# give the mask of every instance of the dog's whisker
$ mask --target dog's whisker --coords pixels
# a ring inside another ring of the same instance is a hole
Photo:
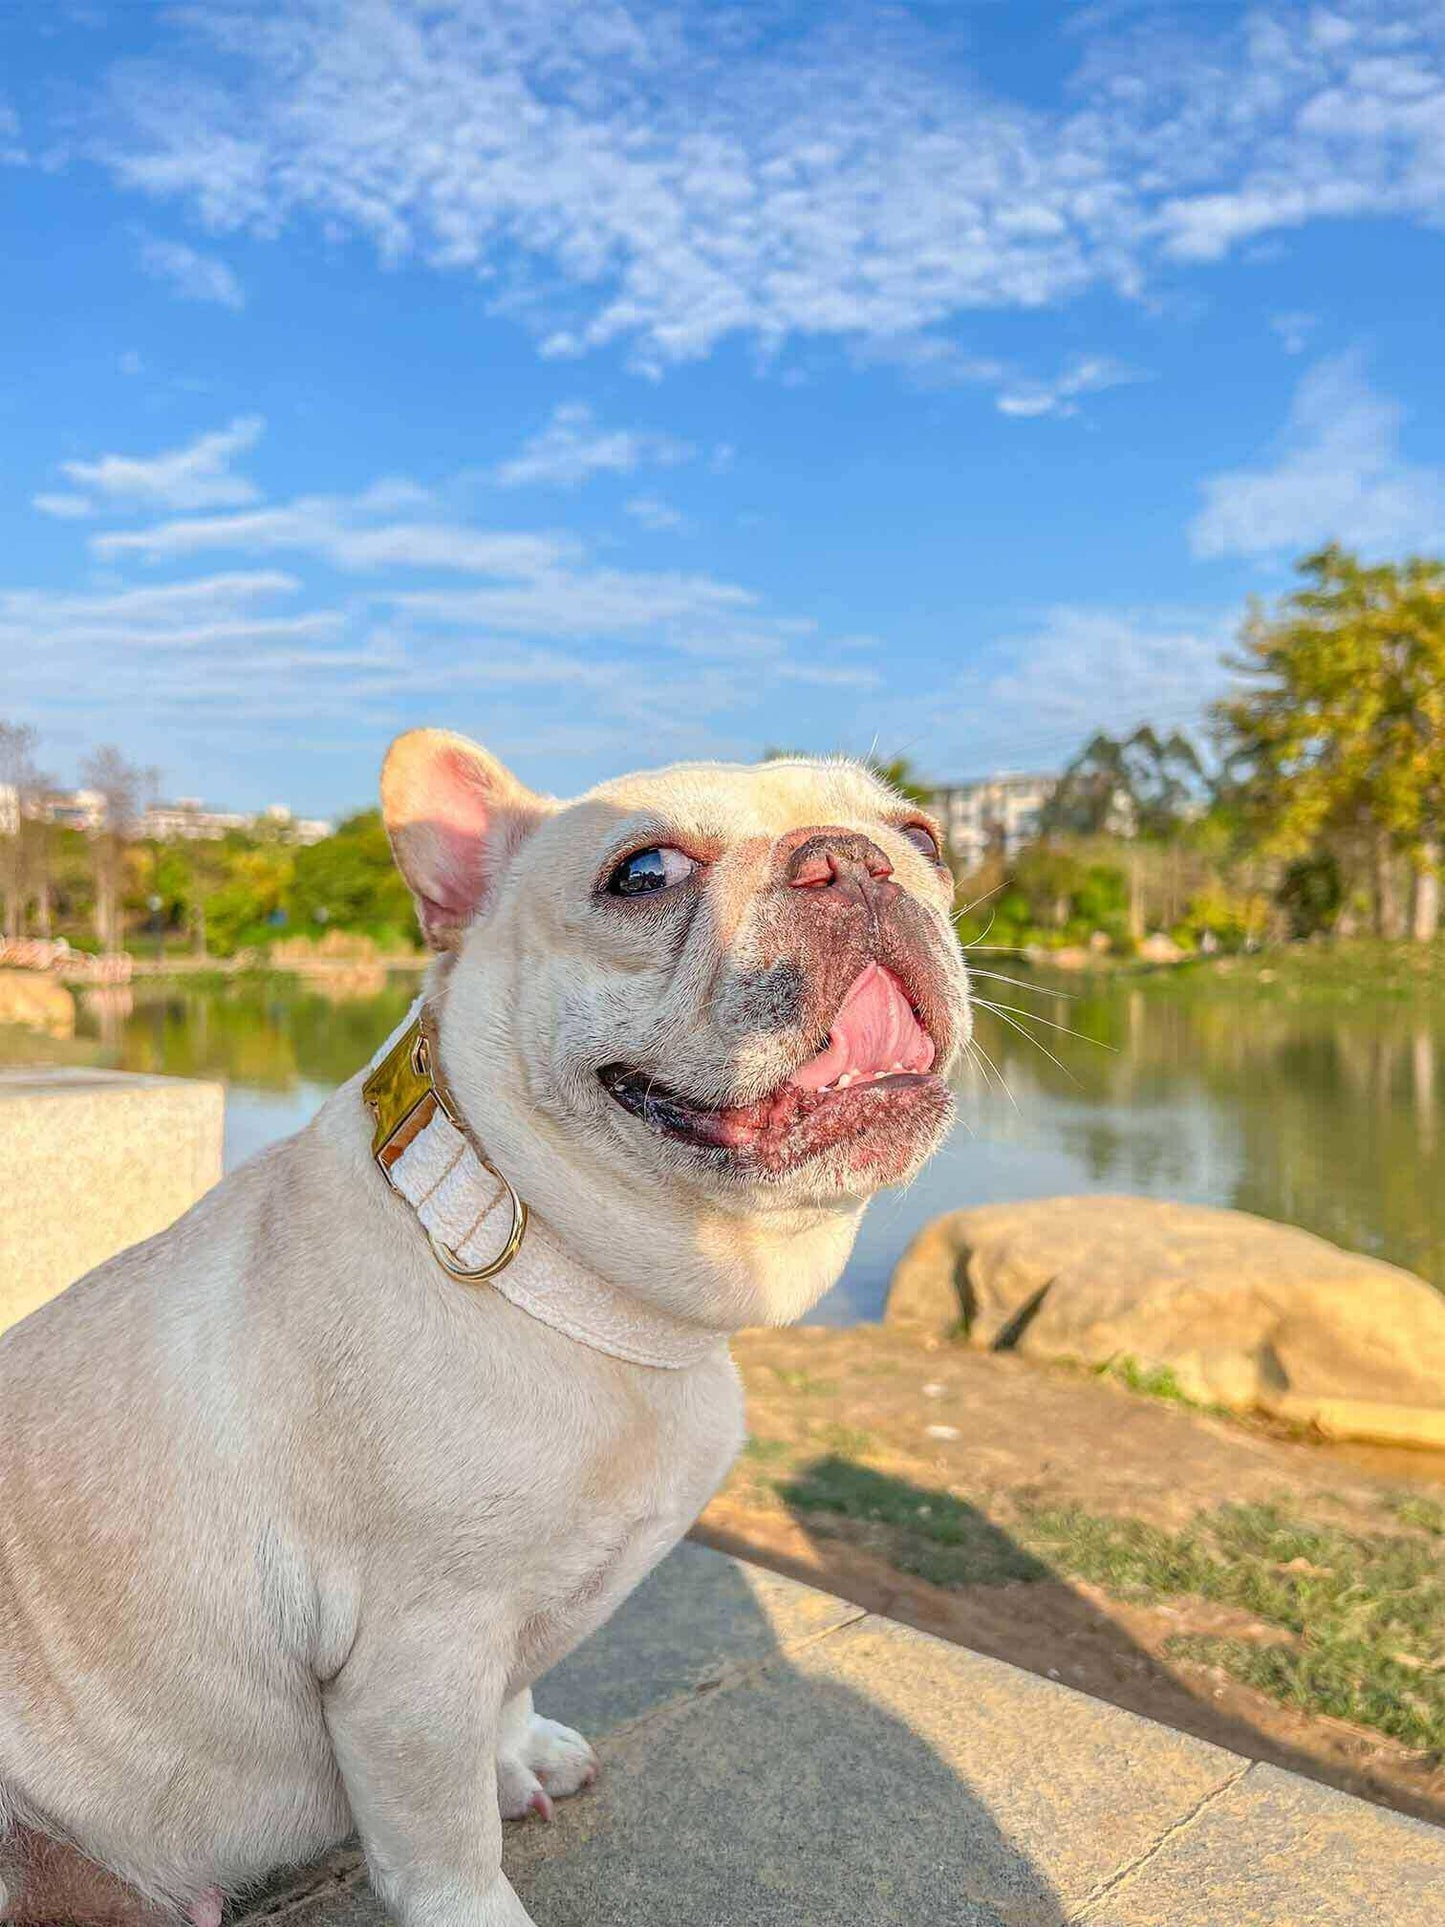
[[[1117,1054],[1118,1048],[1099,1039],[1043,1016],[1036,1012],[1023,1007],[1007,1006],[986,999],[974,997],[973,1002],[977,1007],[989,1010],[998,1015],[1009,1013],[1034,1023],[1040,1024],[1098,1048]]]
[[[1082,1088],[1080,1081],[1056,1055],[1031,1032],[1009,1015],[1004,1007],[996,1005],[983,1005],[1003,1022],[1041,1051],[1075,1086]]]
[[[969,974],[971,979],[980,979],[999,982],[1029,994],[1057,998],[1070,1002],[1078,1000],[1078,994],[1062,991],[1050,986],[1034,984],[993,971],[970,968]]]
[[[999,1086],[1016,1111],[1020,1110],[1016,1098],[996,1065],[975,1038],[970,1040],[970,1049],[982,1063],[991,1071]]]
[[[1002,892],[1011,880],[1007,878],[992,889],[984,893],[953,913],[952,920],[956,923],[981,904],[987,902]]]

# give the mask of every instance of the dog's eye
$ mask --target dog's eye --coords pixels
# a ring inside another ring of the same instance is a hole
[[[941,865],[943,860],[937,840],[932,831],[924,824],[915,822],[899,826],[902,835],[916,847],[928,860],[936,865]]]
[[[626,858],[614,869],[607,883],[607,892],[626,897],[634,897],[662,890],[682,882],[697,868],[695,861],[680,850],[670,845],[641,850]]]

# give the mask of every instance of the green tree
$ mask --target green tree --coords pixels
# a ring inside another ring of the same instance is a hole
[[[207,948],[216,955],[226,956],[265,945],[286,921],[286,899],[292,879],[293,850],[274,841],[237,835],[222,842],[221,880],[207,893],[204,902],[204,926]]]
[[[1103,732],[1096,733],[1064,771],[1041,819],[1041,831],[1046,835],[1092,836],[1111,833],[1160,841],[1172,835],[1203,806],[1208,787],[1202,761],[1193,743],[1179,731],[1161,737],[1150,724],[1143,724],[1127,737],[1117,738]]]
[[[331,927],[372,935],[383,948],[403,949],[415,942],[415,923],[411,896],[395,865],[379,811],[372,808],[341,822],[334,834],[313,845],[297,850],[286,903],[292,927],[301,934]]]
[[[1440,846],[1445,817],[1445,564],[1422,558],[1368,566],[1335,544],[1301,561],[1302,585],[1272,609],[1253,607],[1244,627],[1242,655],[1231,665],[1246,678],[1246,687],[1217,707],[1227,767],[1270,855],[1291,859],[1328,849],[1347,862],[1365,859],[1372,877],[1376,931],[1387,938],[1403,934],[1406,919],[1397,874],[1403,856],[1415,877],[1413,933],[1426,940],[1438,931]]]

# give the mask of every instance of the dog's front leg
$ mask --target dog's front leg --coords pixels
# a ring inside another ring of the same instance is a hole
[[[496,1762],[505,1686],[489,1669],[485,1631],[449,1615],[427,1616],[357,1647],[325,1692],[326,1716],[338,1765],[376,1891],[401,1927],[531,1927],[530,1918],[501,1870],[501,1830]]]

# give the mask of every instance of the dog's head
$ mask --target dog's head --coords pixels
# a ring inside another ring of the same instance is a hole
[[[947,1078],[971,1024],[964,965],[951,922],[952,881],[929,817],[855,764],[797,759],[747,766],[692,764],[624,777],[566,804],[531,793],[476,744],[446,732],[415,731],[392,745],[381,782],[386,824],[430,943],[449,954],[440,972],[443,1058],[458,1099],[496,1162],[574,1246],[619,1282],[718,1324],[793,1317],[826,1287],[846,1256],[861,1207],[878,1188],[909,1178],[937,1146],[953,1115]]]

